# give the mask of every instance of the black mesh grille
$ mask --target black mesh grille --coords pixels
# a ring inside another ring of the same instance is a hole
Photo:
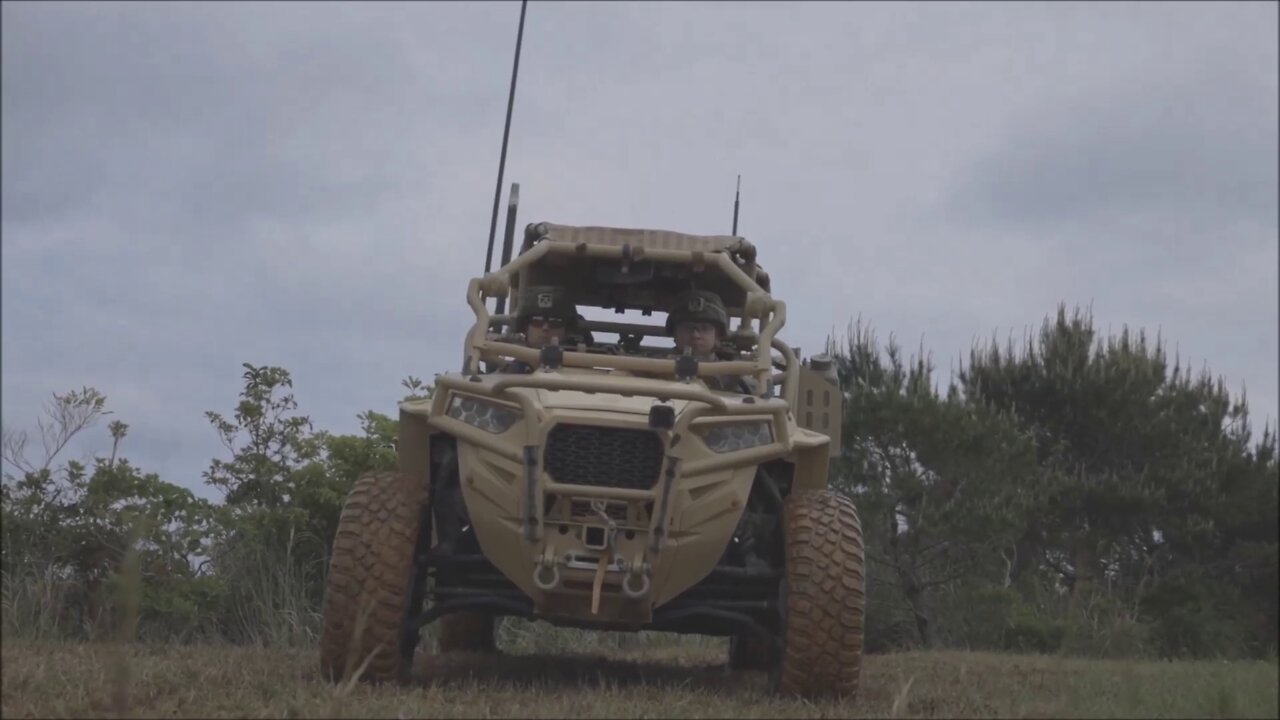
[[[663,457],[662,441],[653,431],[565,424],[559,424],[550,431],[545,454],[545,468],[555,481],[565,484],[641,489],[650,489],[658,480]]]

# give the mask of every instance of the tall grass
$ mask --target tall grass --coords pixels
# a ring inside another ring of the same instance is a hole
[[[321,609],[324,576],[327,569],[327,557],[321,540],[307,534],[298,534],[291,531],[283,547],[275,548],[264,542],[239,542],[219,560],[219,576],[236,579],[226,588],[224,616],[218,634],[229,640],[266,647],[291,647],[310,646],[317,642],[322,624]]]
[[[321,608],[327,559],[315,537],[293,533],[280,546],[246,540],[229,546],[215,561],[216,577],[154,578],[139,573],[135,581],[136,641],[175,644],[216,642],[278,648],[312,647],[317,642],[322,624]],[[34,565],[3,576],[3,628],[7,637],[32,641],[87,640],[103,637],[111,610],[121,596],[120,576],[105,584],[99,602],[52,564]],[[527,653],[614,650],[667,646],[714,647],[724,644],[724,639],[656,632],[608,632],[556,627],[545,622],[500,617],[495,629],[499,647],[508,652]],[[431,624],[423,633],[423,649],[434,649],[437,624]]]
[[[89,634],[81,615],[85,604],[79,596],[83,594],[83,590],[69,581],[52,567],[31,567],[6,573],[0,581],[0,605],[3,609],[3,632],[5,637],[24,640],[43,641],[74,639]]]

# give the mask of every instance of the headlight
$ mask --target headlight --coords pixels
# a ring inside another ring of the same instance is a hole
[[[773,440],[770,423],[766,421],[755,421],[753,422],[721,423],[710,426],[703,435],[703,439],[708,448],[717,453],[723,453],[752,448],[768,444]]]
[[[495,434],[499,434],[505,432],[521,419],[521,414],[517,411],[504,406],[475,398],[455,394],[450,400],[446,413],[449,417]]]

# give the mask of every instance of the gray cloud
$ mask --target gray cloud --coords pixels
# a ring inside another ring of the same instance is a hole
[[[1036,323],[1060,301],[1093,303],[1099,325],[1155,327],[1237,386],[1247,380],[1256,414],[1276,418],[1276,9],[1264,4],[555,3],[530,3],[506,177],[522,184],[521,219],[725,232],[730,226],[733,175],[744,174],[742,224],[791,309],[786,336],[809,351],[858,313],[914,348],[921,337],[944,367],[975,339]],[[144,467],[191,486],[219,447],[201,412],[233,406],[242,362],[279,364],[293,371],[299,402],[320,427],[349,433],[366,407],[392,413],[401,377],[456,369],[469,317],[461,294],[483,261],[518,7],[515,3],[206,4],[6,3],[3,8],[3,414],[5,423],[30,423],[48,392],[94,383],[133,427],[128,453]]]
[[[1109,87],[1085,98],[1073,98],[1025,118],[999,149],[973,165],[971,180],[959,186],[948,212],[963,216],[971,210],[974,222],[1018,224],[1023,227],[1070,224],[1083,227],[1099,219],[1143,213],[1172,214],[1204,222],[1203,231],[1223,221],[1245,219],[1263,227],[1275,227],[1276,165],[1257,160],[1277,155],[1275,82],[1260,70],[1265,58],[1257,58],[1260,66],[1238,78],[1239,67],[1220,62],[1201,68],[1194,76],[1154,77],[1155,82],[1132,87]]]
[[[956,181],[926,222],[952,222],[960,232],[1010,239],[1017,248],[1036,250],[1005,266],[1037,284],[1044,303],[1056,296],[1083,304],[1093,302],[1101,325],[1118,331],[1122,324],[1163,331],[1164,339],[1197,367],[1206,362],[1238,391],[1247,381],[1256,418],[1276,419],[1277,268],[1277,52],[1275,24],[1259,16],[1227,33],[1222,17],[1193,6],[1164,17],[1164,29],[1183,33],[1162,48],[1148,48],[1131,64],[1118,63],[1104,82],[1049,84],[1056,99],[1009,116],[1009,132],[961,167]],[[1027,285],[1025,298],[1034,296],[1035,288]],[[1245,7],[1223,8],[1243,14]],[[1275,20],[1274,7],[1264,12]]]

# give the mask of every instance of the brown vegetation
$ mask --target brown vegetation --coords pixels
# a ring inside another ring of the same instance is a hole
[[[574,653],[525,649],[501,656],[458,654],[441,659],[419,656],[410,685],[330,685],[318,677],[314,648],[262,649],[222,645],[130,646],[124,657],[129,669],[124,687],[112,668],[119,660],[114,647],[98,644],[5,643],[0,651],[3,674],[0,714],[6,717],[476,717],[777,717],[1276,717],[1278,711],[1275,663],[1187,661],[1173,662],[1110,661],[946,651],[867,656],[863,665],[863,691],[855,703],[787,701],[768,694],[764,672],[725,671],[726,642],[682,642],[653,638],[637,647]]]

